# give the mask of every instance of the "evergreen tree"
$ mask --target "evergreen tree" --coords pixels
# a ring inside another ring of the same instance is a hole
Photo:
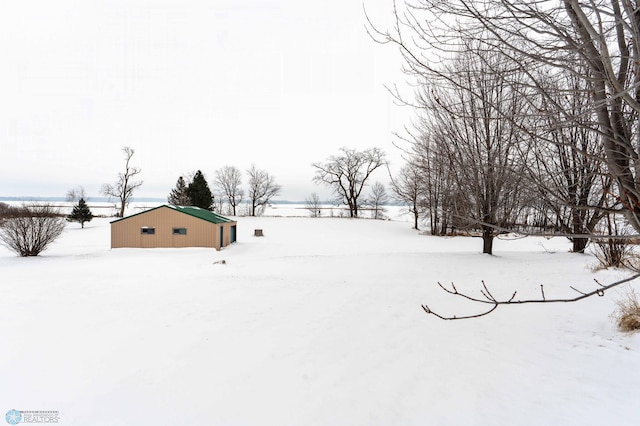
[[[80,198],[77,205],[74,206],[71,214],[67,218],[68,221],[73,222],[77,222],[81,223],[81,227],[84,228],[84,223],[89,222],[93,219],[93,215],[91,211],[83,198]]]
[[[199,207],[208,210],[213,210],[214,197],[204,176],[199,169],[194,176],[192,181],[188,186],[187,193],[191,201],[191,205]]]
[[[174,189],[172,189],[168,197],[168,202],[173,205],[182,206],[187,206],[191,205],[191,200],[188,193],[188,188],[182,176],[180,176],[178,180]]]

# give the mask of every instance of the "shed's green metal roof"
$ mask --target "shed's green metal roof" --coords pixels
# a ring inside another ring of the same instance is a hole
[[[166,207],[173,208],[177,210],[190,215],[207,221],[213,223],[217,224],[222,223],[235,222],[230,219],[217,214],[208,210],[203,209],[198,207],[190,206],[179,206],[165,205]]]
[[[165,204],[139,213],[115,220],[110,223],[112,223],[127,219],[131,217],[146,213],[150,211],[162,208],[168,208],[173,209],[180,212],[215,224],[234,222],[234,220],[224,217],[208,210],[193,206],[179,206],[169,205]]]

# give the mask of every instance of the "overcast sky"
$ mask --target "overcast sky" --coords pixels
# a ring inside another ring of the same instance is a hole
[[[302,200],[314,192],[328,195],[327,189],[314,186],[312,162],[324,160],[343,146],[360,149],[380,147],[398,167],[401,155],[393,145],[393,131],[401,131],[412,113],[396,105],[383,86],[403,83],[400,58],[395,48],[375,44],[365,32],[363,4],[360,0],[127,0],[79,1],[24,0],[4,2],[0,8],[0,196],[64,196],[69,188],[82,184],[89,196],[99,196],[100,184],[113,181],[123,165],[122,146],[135,148],[133,163],[141,168],[143,184],[136,197],[166,197],[179,176],[200,169],[211,180],[216,169],[229,164],[245,171],[252,163],[274,175],[283,190],[279,199]],[[381,23],[390,19],[391,0],[364,0],[368,13]],[[375,178],[384,181],[386,172]]]

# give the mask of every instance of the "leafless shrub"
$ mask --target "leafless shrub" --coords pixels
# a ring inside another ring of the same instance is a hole
[[[64,229],[66,222],[65,218],[50,205],[42,205],[38,206],[24,206],[12,209],[5,217],[0,228],[0,243],[19,255],[23,257],[38,255],[61,234]]]
[[[626,240],[622,239],[605,238],[594,240],[594,255],[597,259],[599,263],[599,268],[605,269],[610,267],[627,268],[634,264],[635,254],[633,248]]]
[[[629,287],[623,297],[616,301],[617,307],[611,316],[616,323],[620,331],[629,332],[640,330],[640,301],[634,288]]]
[[[321,210],[322,206],[321,205],[320,199],[317,193],[313,192],[306,200],[305,208],[309,211],[311,217],[315,218],[320,217],[322,213]]]
[[[606,229],[602,229],[609,237],[593,239],[594,247],[593,251],[595,256],[598,260],[600,268],[605,269],[611,267],[624,268],[640,272],[640,260],[633,239],[624,237],[630,232],[626,228],[625,224],[610,215],[606,215],[604,222]]]

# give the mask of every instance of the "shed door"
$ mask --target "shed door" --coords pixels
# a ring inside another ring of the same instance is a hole
[[[222,226],[220,226],[220,237],[219,246],[221,249],[224,245],[224,227]]]
[[[236,242],[236,231],[237,233],[236,225],[232,225],[230,231],[230,243],[232,243]]]

